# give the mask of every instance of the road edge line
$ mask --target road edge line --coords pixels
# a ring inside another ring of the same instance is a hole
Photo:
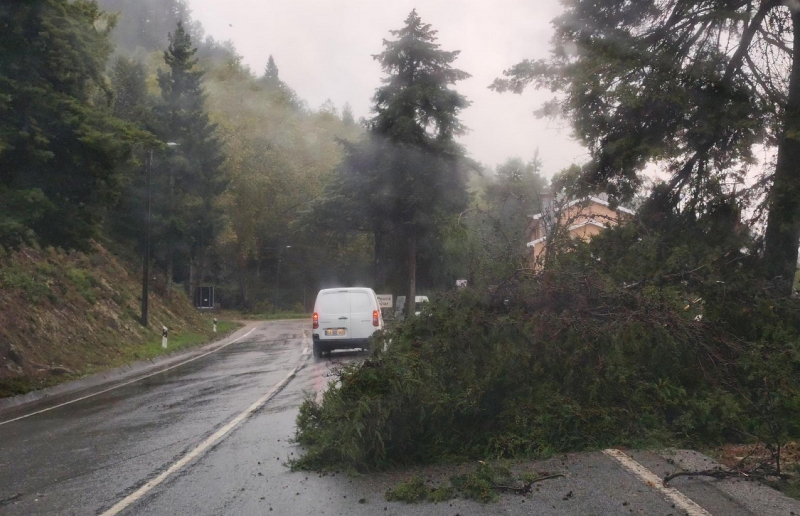
[[[604,449],[603,453],[618,462],[629,472],[635,476],[648,486],[659,492],[675,504],[675,507],[684,510],[688,516],[713,516],[708,511],[679,491],[672,487],[665,486],[662,479],[645,467],[620,450],[614,449]]]
[[[218,442],[239,424],[271,399],[288,384],[291,379],[304,367],[308,356],[304,356],[298,365],[264,395],[253,403],[245,410],[177,461],[172,464],[169,468],[117,503],[99,516],[115,516],[143,497],[150,491],[161,483],[174,473],[178,471]]]
[[[23,419],[52,410],[108,392],[137,382],[181,366],[207,356],[227,347],[237,342],[246,337],[256,330],[257,326],[245,334],[232,341],[207,352],[184,361],[137,378],[127,381],[106,389],[68,401],[14,418],[4,421],[0,421],[0,426]]]

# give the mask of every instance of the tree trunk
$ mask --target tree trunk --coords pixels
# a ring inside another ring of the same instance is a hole
[[[188,259],[189,275],[188,282],[185,287],[187,296],[191,299],[194,299],[195,286],[194,265],[194,261],[191,252]]]
[[[385,279],[383,270],[384,264],[382,263],[383,245],[383,233],[379,224],[376,224],[373,229],[374,235],[374,282],[375,290],[382,292],[385,288]]]
[[[765,265],[768,278],[773,279],[777,278],[785,295],[790,295],[797,266],[798,246],[800,242],[800,37],[795,37],[793,44],[793,59],[783,131],[779,144],[777,162],[773,184],[769,196],[769,212],[765,240]],[[800,12],[793,10],[792,19],[795,31],[800,30]]]
[[[247,271],[247,260],[239,245],[237,243],[236,252],[236,263],[237,277],[239,288],[241,304],[242,308],[249,308],[249,304],[248,295],[246,275]]]
[[[171,293],[173,281],[174,274],[173,273],[173,266],[174,252],[171,243],[168,247],[168,254],[169,252],[168,261],[165,282],[165,294],[167,297],[171,297]]]
[[[406,302],[406,317],[411,319],[415,314],[416,280],[416,250],[417,238],[416,231],[412,228],[408,237],[408,259],[409,287]]]
[[[174,276],[174,248],[173,243],[175,239],[174,223],[175,225],[174,216],[175,211],[174,206],[174,195],[175,179],[172,165],[170,163],[169,170],[169,194],[167,211],[169,223],[167,237],[169,239],[168,246],[168,262],[166,276],[166,290],[165,295],[170,298]]]

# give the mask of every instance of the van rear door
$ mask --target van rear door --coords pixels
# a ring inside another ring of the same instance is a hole
[[[333,290],[322,292],[319,304],[319,332],[320,338],[324,340],[353,338],[351,335],[351,322],[350,295],[347,290]]]
[[[374,332],[373,319],[373,311],[377,309],[375,300],[369,291],[350,291],[351,323],[352,338],[357,339],[367,339]]]

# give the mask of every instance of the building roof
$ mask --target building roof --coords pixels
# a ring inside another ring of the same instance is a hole
[[[584,197],[585,198],[576,199],[568,203],[564,208],[569,208],[577,204],[588,201],[594,202],[605,206],[610,208],[610,203],[600,198],[594,196]],[[624,213],[631,215],[634,215],[634,211],[627,208],[621,206],[617,206],[616,211]],[[543,213],[538,213],[529,217],[535,221],[542,217]]]
[[[572,231],[578,229],[587,225],[591,225],[605,229],[608,227],[601,223],[594,220],[595,219],[591,219],[581,223],[573,225],[568,228],[568,231]],[[546,240],[548,236],[543,236],[532,241],[526,244],[527,247],[532,247],[537,244]]]

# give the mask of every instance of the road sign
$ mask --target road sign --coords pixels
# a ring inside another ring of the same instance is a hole
[[[390,294],[379,294],[377,296],[380,308],[393,308],[393,296]]]

